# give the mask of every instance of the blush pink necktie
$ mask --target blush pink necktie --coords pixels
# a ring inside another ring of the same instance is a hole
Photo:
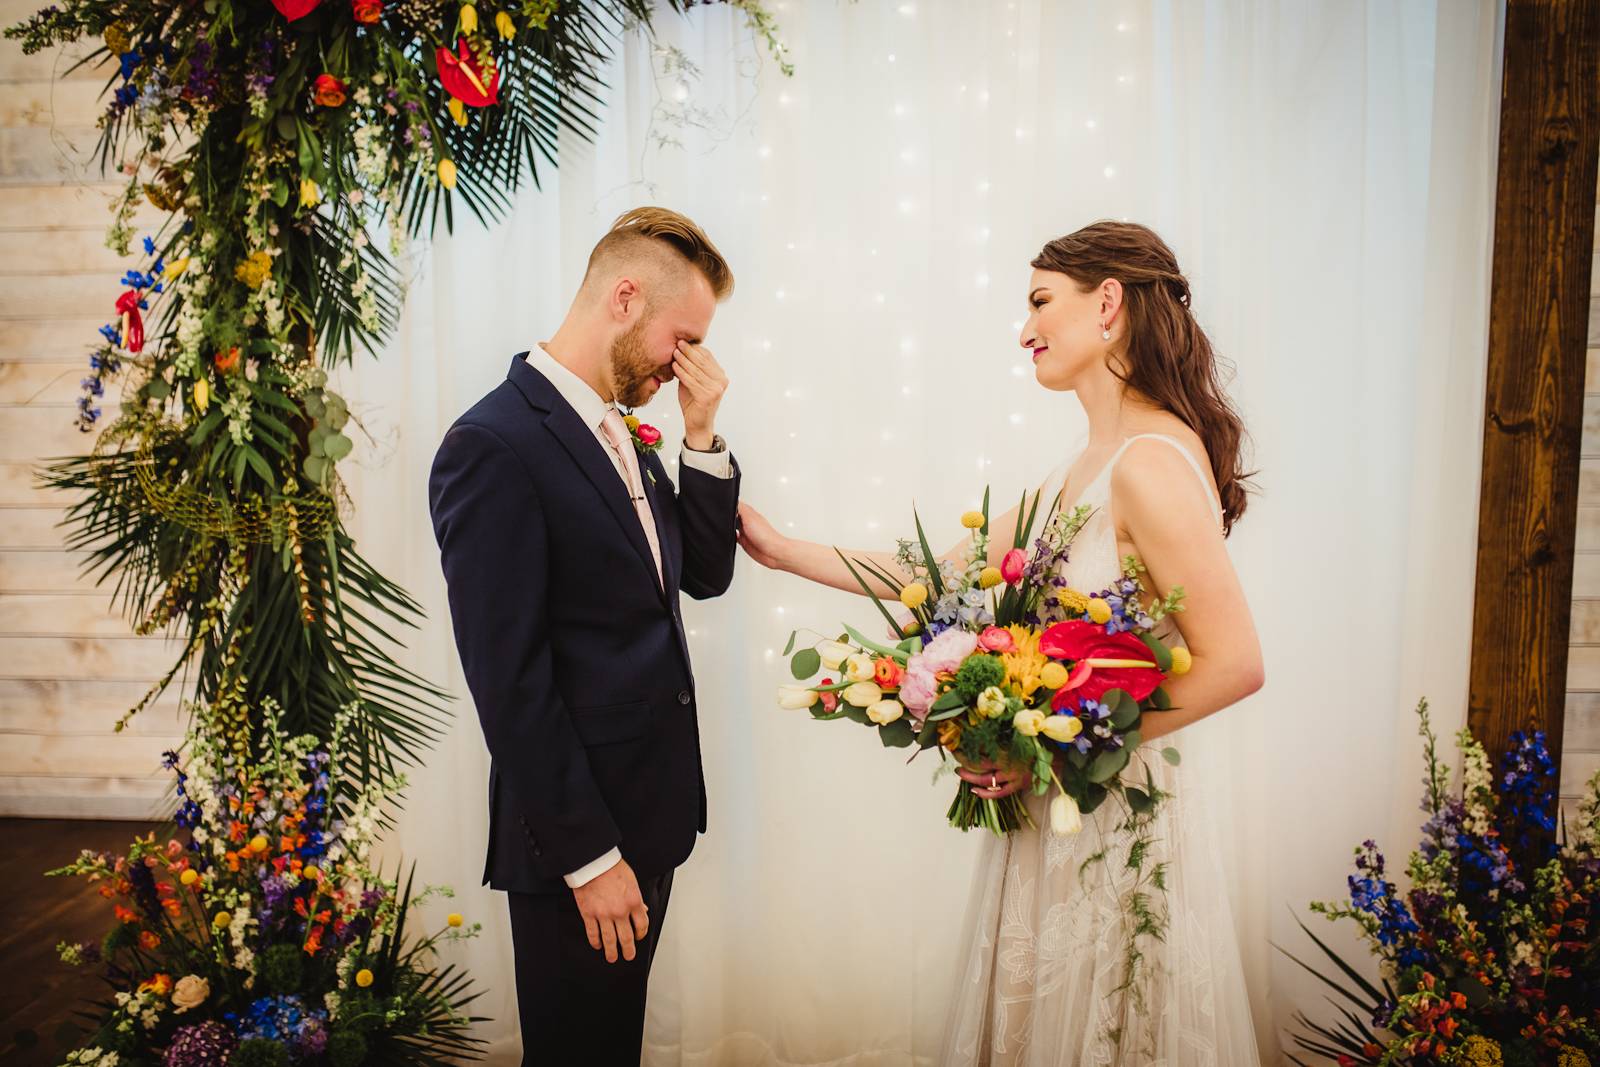
[[[647,498],[644,493],[639,464],[633,441],[621,416],[615,408],[609,408],[602,421],[602,428],[622,462],[628,491],[634,505],[656,565],[658,581],[663,581],[660,549],[652,512]]]

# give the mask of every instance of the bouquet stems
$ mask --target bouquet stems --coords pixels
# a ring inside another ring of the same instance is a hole
[[[947,814],[950,825],[963,831],[976,827],[987,828],[998,836],[1004,836],[1025,826],[1032,828],[1034,824],[1026,808],[1022,794],[1018,793],[996,800],[977,797],[969,783],[963,781]]]

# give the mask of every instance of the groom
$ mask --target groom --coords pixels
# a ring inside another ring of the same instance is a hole
[[[697,224],[671,210],[640,207],[621,216],[594,248],[579,292],[555,337],[512,359],[508,377],[452,425],[435,456],[428,489],[458,650],[491,757],[486,883],[508,895],[525,1066],[562,1063],[633,1065],[640,1059],[648,973],[668,903],[672,876],[707,825],[697,725],[698,708],[678,592],[709,599],[727,590],[734,570],[739,470],[713,423],[728,380],[702,341],[734,281],[726,263]],[[686,429],[677,492],[652,444],[660,435],[622,416],[613,405],[641,406],[674,379]]]

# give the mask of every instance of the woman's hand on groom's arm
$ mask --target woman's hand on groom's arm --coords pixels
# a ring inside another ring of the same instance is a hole
[[[636,941],[645,938],[649,929],[648,906],[644,904],[635,874],[626,860],[621,860],[607,871],[573,890],[576,902],[583,919],[589,942],[594,949],[603,950],[608,962],[616,963],[620,952],[621,958],[632,962],[636,954]]]

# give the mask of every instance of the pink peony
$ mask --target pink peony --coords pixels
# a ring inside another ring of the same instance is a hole
[[[915,719],[924,719],[937,696],[936,682],[932,672],[924,669],[917,663],[917,656],[913,658],[902,680],[898,698]]]
[[[920,661],[923,669],[932,675],[942,671],[955,672],[963,661],[975,651],[978,640],[977,635],[967,631],[953,628],[945,630],[933,638],[918,655],[911,658],[908,669],[912,668]]]
[[[1016,646],[1014,637],[1008,630],[997,626],[989,626],[979,635],[978,644],[988,652],[1009,653],[1015,651]]]
[[[1016,585],[1022,580],[1027,560],[1026,555],[1023,550],[1014,548],[1006,553],[1002,560],[1000,568],[1003,579],[1008,585]]]

